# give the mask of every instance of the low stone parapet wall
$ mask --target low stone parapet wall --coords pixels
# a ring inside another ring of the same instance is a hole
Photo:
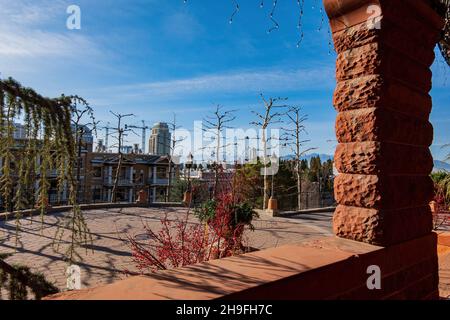
[[[91,210],[109,209],[122,208],[132,208],[134,207],[139,208],[158,207],[156,208],[175,207],[183,207],[183,203],[153,203],[149,205],[148,204],[126,203],[107,203],[85,204],[81,204],[80,207],[82,211]],[[50,207],[45,210],[45,214],[49,214],[69,212],[73,209],[73,206],[64,206]],[[21,211],[20,214],[22,216],[33,216],[41,214],[41,210],[37,208],[38,209],[29,209]],[[0,213],[0,219],[6,220],[13,219],[17,217],[18,212],[6,213]]]
[[[49,297],[47,299],[111,300],[203,300],[218,299],[261,300],[272,299],[276,300],[349,299],[438,299],[438,277],[435,271],[437,267],[437,235],[433,234],[385,248],[334,237],[326,238],[300,244],[284,246],[172,270],[158,272],[151,276],[135,276],[106,286],[79,291],[68,292]],[[380,289],[375,288],[377,275],[380,281]],[[379,274],[373,271],[379,267]]]

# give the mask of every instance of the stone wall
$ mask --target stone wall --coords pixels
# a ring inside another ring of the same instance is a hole
[[[204,263],[174,270],[162,271],[147,277],[141,276],[128,278],[107,286],[59,294],[48,298],[52,300],[66,299],[95,300],[200,300],[220,299],[241,300],[291,300],[344,299],[360,300],[373,299],[437,299],[438,275],[432,271],[437,268],[436,247],[436,234],[430,234],[424,237],[386,248],[379,247],[355,241],[331,237],[300,244],[290,245]],[[381,290],[370,290],[367,285],[367,281],[371,274],[366,271],[373,265],[379,266],[381,271]]]
[[[434,60],[434,50],[442,28],[442,19],[422,0],[347,0],[343,1],[327,0],[325,6],[330,19],[335,46],[338,54],[336,71],[337,85],[334,96],[334,105],[338,113],[336,124],[336,133],[339,144],[335,156],[336,167],[341,174],[335,180],[335,196],[339,205],[334,216],[334,232],[341,237],[386,246],[429,234],[432,229],[432,218],[428,204],[433,195],[433,185],[429,175],[433,167],[433,161],[429,148],[433,139],[433,128],[429,120],[432,104],[429,92],[431,88],[431,75],[430,67]]]
[[[432,86],[432,74],[430,68],[435,58],[434,51],[443,27],[443,19],[431,8],[429,0],[325,0],[324,4],[329,17],[335,46],[337,52],[336,73],[337,84],[333,100],[337,112],[336,135],[339,143],[335,156],[335,165],[340,174],[335,180],[335,195],[338,206],[334,214],[333,229],[337,236],[387,247],[378,259],[400,259],[393,252],[400,246],[398,253],[405,263],[409,261],[410,266],[400,269],[393,269],[391,274],[386,280],[390,298],[418,298],[437,297],[438,271],[436,247],[425,240],[432,230],[432,216],[429,204],[433,196],[433,185],[430,176],[433,166],[433,159],[429,148],[433,140],[433,128],[429,120],[432,104],[429,92]],[[354,299],[365,295],[365,287],[348,293],[342,297]],[[385,294],[376,293],[370,298],[386,298]],[[418,251],[407,244],[416,243]]]

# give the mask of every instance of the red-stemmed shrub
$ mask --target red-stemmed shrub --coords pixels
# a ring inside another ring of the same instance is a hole
[[[171,220],[167,214],[161,219],[161,230],[157,232],[153,231],[148,225],[144,225],[147,241],[141,241],[129,235],[128,239],[132,252],[133,261],[140,272],[145,273],[149,271],[163,270],[195,264],[214,259],[227,257],[245,252],[245,247],[243,243],[243,235],[247,227],[252,228],[251,221],[255,215],[251,207],[244,203],[236,203],[232,193],[223,193],[214,200],[201,208],[194,215],[188,208],[184,216]],[[199,211],[213,209],[213,214],[206,219],[198,216]]]

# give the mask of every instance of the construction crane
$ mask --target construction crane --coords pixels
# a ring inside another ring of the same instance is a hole
[[[112,130],[117,128],[110,127],[110,122],[107,122],[107,125],[103,127],[99,127],[102,129],[105,129],[105,139],[104,144],[105,142],[105,148],[108,153],[109,145],[108,143],[109,139],[109,130]]]
[[[142,131],[142,152],[145,153],[146,153],[146,130],[150,128],[149,127],[145,125],[145,121],[143,119],[142,121],[142,126],[126,125],[125,124],[125,129],[141,129]]]

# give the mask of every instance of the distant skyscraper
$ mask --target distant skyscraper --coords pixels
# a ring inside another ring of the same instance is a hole
[[[106,145],[105,147],[104,141],[103,139],[99,139],[97,143],[96,150],[96,152],[101,153],[106,153],[107,149],[106,151]]]
[[[152,133],[149,140],[149,153],[153,155],[166,155],[170,154],[171,133],[170,132],[169,127],[167,123],[156,123],[152,129]]]
[[[81,128],[83,133],[83,135],[81,139],[82,145],[83,143],[84,148],[90,152],[94,151],[93,150],[94,139],[92,131],[88,126],[84,125],[80,125],[79,128]],[[72,124],[71,127],[72,131],[75,133],[76,130],[76,126]]]

